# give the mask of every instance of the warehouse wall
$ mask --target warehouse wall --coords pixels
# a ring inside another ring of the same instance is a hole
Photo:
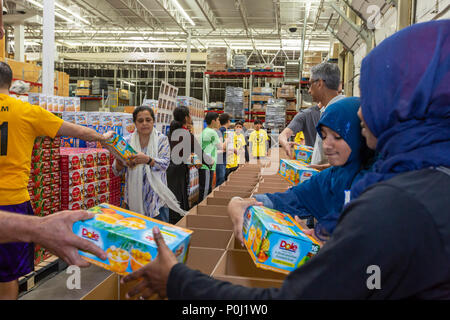
[[[382,41],[396,32],[397,18],[397,10],[395,7],[391,7],[384,15],[381,19],[375,30],[374,34],[375,38],[375,45],[381,43]],[[363,58],[367,55],[366,49],[366,45],[364,42],[354,53],[354,75],[356,76],[353,83],[353,96],[360,96],[359,83],[359,77],[361,65]]]
[[[437,16],[437,19],[450,19],[450,11],[448,8],[450,5],[450,0],[417,0],[416,9],[416,23],[428,21],[435,19]],[[443,11],[447,9],[446,12]]]

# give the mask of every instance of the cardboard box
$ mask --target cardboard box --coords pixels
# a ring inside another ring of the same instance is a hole
[[[287,275],[267,270],[257,268],[248,254],[245,250],[238,250],[230,249],[232,250],[227,250],[218,263],[213,272],[212,275],[215,278],[219,276],[224,276],[243,277],[259,279],[267,279],[283,281]]]
[[[227,216],[218,216],[202,215],[187,215],[180,220],[176,225],[185,228],[199,228],[208,229],[229,230],[233,230],[233,225],[230,218]]]
[[[301,161],[297,160],[291,160],[281,159],[280,162],[279,174],[286,179],[290,181],[295,185],[303,182],[311,178],[313,175],[318,173],[319,171],[315,169],[307,167],[307,164]]]
[[[209,248],[203,247],[194,247],[191,242],[191,246],[189,249],[187,257],[185,264],[192,269],[200,271],[205,274],[210,275],[225,251],[224,249]],[[196,233],[194,230],[194,234]]]
[[[191,247],[213,248],[222,249],[226,249],[230,240],[234,233],[230,230],[218,230],[198,228],[189,228],[193,233],[191,239]]]
[[[233,191],[229,192],[223,191],[214,191],[213,193],[213,197],[216,198],[225,198],[230,199],[233,197],[238,196],[244,198],[250,197],[251,193],[252,192],[235,191],[234,193]]]
[[[117,207],[107,204],[102,204],[88,210],[97,214],[93,219],[75,222],[73,226],[73,231],[76,235],[89,240],[107,252],[108,256],[107,260],[101,260],[92,254],[80,251],[80,255],[88,261],[113,272],[124,275],[136,270],[155,258],[157,254],[157,246],[153,239],[152,229],[155,225],[159,227],[168,247],[175,253],[179,262],[184,262],[191,237],[192,231],[172,225]]]
[[[294,148],[294,159],[303,161],[310,165],[311,161],[312,155],[313,154],[314,148],[309,146],[303,145],[297,146],[299,145],[295,145]]]
[[[264,188],[259,188],[255,191],[253,195],[257,194],[272,193],[280,192],[284,192],[289,188],[266,188],[262,187]]]
[[[231,198],[220,198],[208,197],[206,200],[206,204],[209,205],[226,206],[227,206]]]
[[[196,214],[200,215],[215,216],[221,216],[228,217],[227,206],[219,205],[207,205],[203,204],[202,206],[201,204],[196,207]]]
[[[254,189],[254,187],[241,187],[236,186],[236,187],[225,185],[221,185],[218,190],[218,191],[229,192],[238,192],[251,193]]]
[[[246,212],[244,216],[243,232],[245,244],[248,251],[255,264],[260,268],[266,269],[287,274],[301,266],[305,263],[319,251],[320,245],[314,238],[304,234],[303,230],[290,215],[269,208],[258,206],[251,206]]]
[[[77,83],[77,87],[87,88],[91,87],[91,81],[89,80],[78,80]]]

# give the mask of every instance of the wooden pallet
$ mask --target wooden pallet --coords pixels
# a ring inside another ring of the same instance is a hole
[[[19,296],[26,294],[27,292],[31,290],[36,286],[50,275],[54,273],[58,273],[67,267],[67,264],[61,260],[56,256],[53,255],[41,262],[36,266],[35,265],[35,270],[24,276],[18,279],[19,285]]]

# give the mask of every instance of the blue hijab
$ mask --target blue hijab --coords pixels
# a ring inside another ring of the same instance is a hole
[[[321,127],[326,126],[336,132],[344,139],[351,149],[351,153],[346,163],[342,166],[337,166],[331,167],[315,175],[308,180],[294,187],[283,193],[266,194],[268,198],[272,201],[274,208],[282,208],[289,213],[303,218],[312,215],[330,232],[334,229],[345,200],[345,191],[349,190],[355,178],[360,170],[361,162],[360,152],[364,142],[361,132],[360,121],[357,114],[360,104],[360,99],[356,97],[352,97],[342,99],[332,104],[327,107],[317,125],[317,131],[321,136]]]
[[[385,40],[362,61],[360,82],[361,94],[361,107],[363,116],[368,127],[378,140],[376,150],[381,155],[371,171],[352,187],[352,199],[357,198],[362,192],[375,183],[390,179],[398,174],[430,167],[450,166],[450,20],[444,20],[417,24],[404,29]]]

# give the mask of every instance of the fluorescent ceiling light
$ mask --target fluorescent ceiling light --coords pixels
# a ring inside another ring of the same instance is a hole
[[[182,14],[186,19],[192,26],[195,26],[195,23],[193,21],[181,6],[178,2],[177,0],[172,0],[172,2]]]
[[[127,84],[131,86],[135,86],[136,85],[132,83],[124,80],[120,80],[125,84]]]
[[[68,22],[73,24],[80,25],[80,24],[60,14],[56,12],[54,12],[55,16],[56,16]],[[43,9],[43,5],[40,3],[34,0],[26,0],[30,3],[42,9]]]
[[[90,25],[90,22],[83,18],[66,7],[63,6],[56,2],[55,1],[55,6],[63,10],[72,15],[83,22]]]

